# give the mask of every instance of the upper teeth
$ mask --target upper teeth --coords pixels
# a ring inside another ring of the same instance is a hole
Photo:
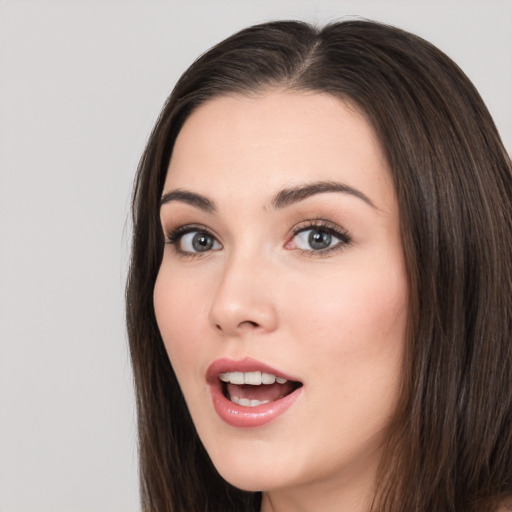
[[[282,384],[286,383],[287,379],[280,377],[276,377],[275,375],[265,372],[255,371],[253,372],[227,372],[219,374],[219,379],[224,382],[239,385],[248,384],[252,385],[271,384],[277,383]]]

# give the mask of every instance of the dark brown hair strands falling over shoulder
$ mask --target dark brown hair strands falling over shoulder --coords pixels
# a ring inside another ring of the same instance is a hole
[[[159,218],[160,197],[175,139],[192,110],[218,95],[259,93],[272,88],[330,93],[364,112],[378,135],[390,167],[397,192],[410,293],[408,340],[399,405],[388,432],[372,511],[377,512],[495,512],[512,493],[512,164],[482,99],[463,72],[444,54],[423,39],[393,27],[366,21],[342,21],[317,29],[302,22],[273,22],[242,30],[205,53],[182,75],[161,113],[139,165],[133,200],[133,250],[127,290],[127,323],[137,396],[142,503],[144,512],[235,512],[258,511],[260,496],[235,489],[220,478],[199,441],[158,330],[153,307],[153,290],[162,256],[164,241]]]

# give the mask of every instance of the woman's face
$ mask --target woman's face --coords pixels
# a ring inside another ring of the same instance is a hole
[[[167,241],[154,292],[155,315],[169,356],[201,440],[222,477],[245,490],[291,490],[316,484],[330,487],[371,485],[385,431],[396,404],[405,340],[408,292],[400,235],[397,201],[388,166],[372,128],[356,109],[327,94],[272,91],[257,97],[220,97],[200,106],[187,120],[176,141],[164,187],[160,217]]]

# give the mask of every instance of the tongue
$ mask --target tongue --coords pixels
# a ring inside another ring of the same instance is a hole
[[[251,400],[268,401],[274,401],[290,393],[294,390],[294,384],[288,380],[286,383],[282,384],[276,383],[269,385],[237,385],[229,383],[227,385],[227,390],[230,397],[246,398]]]

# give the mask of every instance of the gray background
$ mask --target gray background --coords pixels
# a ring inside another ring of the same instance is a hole
[[[138,510],[135,422],[132,385],[123,320],[123,293],[130,233],[128,217],[131,184],[145,141],[163,102],[180,73],[204,50],[241,27],[275,18],[297,18],[321,23],[348,15],[359,15],[401,26],[427,38],[456,60],[479,88],[495,119],[510,152],[512,145],[512,2],[508,0],[350,1],[284,1],[266,0],[210,1],[0,0],[0,512],[126,512]]]

